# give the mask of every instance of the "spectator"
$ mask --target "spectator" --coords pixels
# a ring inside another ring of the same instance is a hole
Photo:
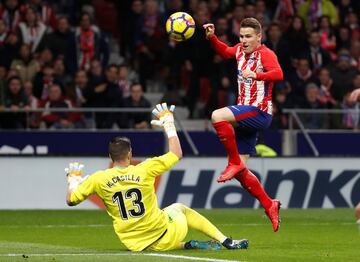
[[[45,46],[50,49],[53,54],[54,57],[56,58],[60,57],[64,59],[66,66],[67,67],[71,66],[68,64],[71,63],[71,58],[69,58],[71,38],[72,40],[73,38],[69,23],[68,18],[67,18],[63,16],[58,18],[56,30],[45,36],[44,43]]]
[[[1,112],[5,107],[5,103],[6,87],[6,75],[7,71],[5,67],[4,66],[0,66],[0,128],[2,128],[4,120],[5,122],[6,120],[6,115],[5,115]]]
[[[358,16],[357,14],[353,12],[349,12],[346,19],[346,25],[351,29],[351,33],[352,39],[356,40],[360,40],[360,28]]]
[[[89,82],[91,86],[96,86],[100,84],[105,81],[105,78],[103,72],[103,68],[100,61],[96,59],[95,59],[91,61],[89,73]]]
[[[185,10],[185,8],[184,4],[185,4],[183,0],[169,0],[171,1],[167,1],[166,4],[167,6],[165,16],[168,17],[172,14],[176,12],[179,12]],[[131,9],[135,8],[132,5]],[[135,2],[137,1],[132,1]]]
[[[267,39],[264,44],[269,48],[274,51],[278,58],[280,64],[283,70],[286,74],[288,74],[291,67],[291,62],[290,58],[289,53],[290,52],[288,42],[282,37],[282,33],[280,27],[280,25],[276,23],[272,23],[269,27],[267,33]]]
[[[58,84],[62,83],[55,77],[55,74],[54,69],[51,64],[45,64],[42,70],[36,74],[34,81],[34,94],[38,99],[43,100],[47,100],[48,98],[49,87],[53,84]]]
[[[56,15],[54,11],[49,4],[48,5],[45,1],[39,0],[30,0],[25,4],[20,7],[22,13],[26,13],[29,8],[33,8],[36,12],[38,15],[38,20],[40,21],[46,26],[55,30],[57,25],[56,19]]]
[[[137,39],[141,26],[143,8],[144,4],[141,0],[132,0],[131,5],[128,16],[128,17],[127,21],[124,15],[122,21],[122,25],[127,25],[124,28],[123,34],[124,42],[125,47],[121,51],[125,57],[127,57],[134,58],[136,53]]]
[[[82,128],[84,125],[80,114],[72,112],[52,112],[48,109],[55,108],[62,108],[71,109],[72,105],[70,101],[62,96],[62,91],[60,86],[56,84],[51,84],[49,87],[49,93],[48,100],[45,102],[44,107],[45,111],[42,115],[42,120],[45,124],[47,128],[54,129]]]
[[[285,31],[288,29],[289,22],[290,18],[294,16],[295,10],[293,4],[291,0],[279,0],[277,5],[275,13],[273,19],[274,22],[278,23],[283,27],[282,30]]]
[[[90,15],[86,13],[82,13],[80,20],[80,25],[76,28],[74,38],[76,38],[72,40],[72,45],[70,45],[70,50],[71,54],[70,57],[74,57],[76,60],[71,63],[70,68],[70,72],[75,72],[77,68],[82,69],[88,70],[90,68],[90,64],[93,59],[99,59],[103,67],[107,65],[109,58],[109,48],[107,40],[104,35],[97,26],[92,23]]]
[[[123,98],[122,89],[119,87],[118,82],[118,68],[116,65],[112,64],[107,67],[105,75],[106,79],[105,86],[106,84],[107,95],[107,99],[106,106],[111,107],[120,107],[122,106]]]
[[[245,18],[254,17],[256,16],[256,12],[255,5],[251,3],[246,3],[245,6]]]
[[[9,69],[7,72],[6,79],[8,80],[13,77],[19,77],[19,74],[17,70],[13,69]]]
[[[307,42],[307,34],[303,20],[298,16],[294,16],[287,31],[284,34],[284,38],[288,41],[290,59],[292,60],[292,65],[297,62],[295,60],[299,57],[299,53],[301,53],[303,49],[304,50],[308,43]]]
[[[215,22],[222,14],[221,6],[220,5],[221,1],[219,0],[209,0],[208,3],[208,9],[210,14],[211,20]]]
[[[19,10],[19,5],[18,0],[5,0],[0,8],[0,17],[4,22],[5,20],[6,30],[8,32],[15,32],[21,20],[21,14]]]
[[[324,107],[329,108],[334,108],[336,107],[338,103],[333,96],[332,91],[333,80],[332,79],[330,75],[330,71],[326,68],[321,68],[319,74],[320,89],[319,92],[319,101]]]
[[[310,66],[308,60],[304,58],[300,58],[297,63],[295,72],[294,72],[289,76],[288,80],[290,84],[291,88],[289,95],[289,98],[291,102],[295,105],[300,105],[303,103],[303,99],[305,94],[305,89],[307,85],[308,84],[312,82],[316,82],[316,78],[313,75],[310,69]]]
[[[76,107],[86,107],[92,104],[92,101],[89,101],[90,93],[89,81],[85,70],[78,70],[75,75],[73,88],[69,91],[67,97],[71,98],[71,100],[75,102]],[[95,99],[97,98],[92,98]]]
[[[351,35],[351,31],[349,27],[344,25],[343,25],[339,27],[338,26],[337,32],[336,43],[336,47],[337,51],[341,49],[350,49],[351,47],[351,39],[352,41]]]
[[[23,129],[27,126],[26,123],[26,118],[25,113],[16,112],[20,109],[24,109],[29,108],[28,101],[27,97],[24,92],[21,80],[19,77],[15,76],[10,78],[9,77],[7,91],[5,99],[5,107],[11,109],[12,113],[5,113],[3,124],[3,128],[18,129]]]
[[[240,5],[236,5],[238,6],[235,6],[232,12],[232,17],[230,21],[231,29],[232,34],[233,34],[238,37],[239,37],[240,25],[241,21],[245,18],[245,10],[244,6]]]
[[[5,22],[1,17],[0,19],[0,46],[3,47],[5,45],[8,34],[9,34],[6,28],[6,26]]]
[[[5,105],[5,101],[6,83],[6,75],[7,71],[5,67],[4,66],[0,66],[0,111]],[[1,127],[1,122],[0,125]],[[0,116],[1,118],[1,114]]]
[[[350,53],[352,58],[353,58],[352,62],[352,66],[355,66],[353,67],[357,68],[358,72],[360,72],[360,40],[355,40],[351,42]]]
[[[229,29],[229,25],[227,20],[226,17],[219,17],[216,21],[216,25],[215,23],[216,28],[216,32],[217,36],[222,38],[222,39],[226,41],[226,43],[232,46],[237,44],[238,43],[238,39],[237,35],[233,34]]]
[[[359,116],[359,104],[352,101],[350,98],[351,91],[348,91],[344,96],[342,104],[342,107],[345,111],[343,117],[343,127],[347,129],[354,129],[358,127],[360,114]]]
[[[18,33],[20,40],[21,43],[24,43],[30,45],[31,51],[31,53],[35,53],[40,51],[43,47],[43,41],[47,28],[38,18],[38,16],[37,12],[34,8],[30,7],[26,9],[25,14],[24,22],[20,22],[19,25],[18,30],[19,28]]]
[[[311,82],[306,85],[305,92],[305,98],[304,102],[300,105],[300,108],[307,109],[311,109],[315,111],[317,110],[315,109],[323,109],[324,107],[320,102],[318,98],[319,96],[319,89],[317,85],[316,84]],[[305,128],[312,129],[318,129],[327,128],[327,126],[326,115],[324,114],[308,113],[310,114],[299,115],[303,117],[302,118]]]
[[[339,14],[340,24],[342,24],[342,25],[346,23],[346,19],[347,15],[351,12],[357,13],[360,11],[355,7],[357,7],[355,2],[358,2],[355,0],[356,1],[350,0],[339,0],[341,1],[337,1],[337,7]]]
[[[39,99],[34,96],[33,93],[33,85],[31,81],[27,81],[25,82],[24,83],[24,91],[29,103],[29,108],[32,109],[38,109],[39,107]],[[33,113],[28,113],[28,119],[27,119],[29,127],[32,128],[39,128],[41,119],[41,113],[37,112],[31,112]]]
[[[11,63],[11,61],[7,62],[6,59],[8,56],[4,55],[6,54],[6,49],[7,39],[9,34],[6,28],[6,26],[5,22],[1,17],[0,20],[0,66],[3,66]],[[11,56],[10,60],[12,58]]]
[[[1,47],[0,52],[1,50],[0,57],[0,64],[6,67],[6,68],[10,68],[13,59],[17,56],[19,48],[20,48],[21,44],[20,42],[17,34],[11,32],[7,37],[6,41],[5,39],[5,44]]]
[[[118,69],[116,65],[112,64],[106,68],[105,75],[105,82],[98,85],[91,91],[94,97],[97,97],[93,101],[95,107],[121,107],[122,105],[123,99],[122,95],[121,90],[118,84]],[[115,113],[96,113],[96,124],[97,128],[111,128],[114,123],[122,123],[119,119],[119,114]]]
[[[196,20],[196,27],[194,36],[186,42],[186,49],[187,47],[185,65],[190,73],[190,85],[187,94],[187,103],[190,113],[190,118],[197,118],[205,116],[205,107],[207,104],[210,97],[211,88],[210,83],[210,78],[213,66],[214,52],[211,48],[210,42],[206,40],[204,29],[201,27],[208,20],[206,11],[197,11],[193,18]],[[195,45],[197,48],[193,48]]]
[[[127,65],[124,64],[119,66],[118,71],[119,76],[117,77],[119,78],[118,83],[122,93],[123,97],[124,98],[128,98],[130,95],[130,88],[131,82],[129,78],[129,69]]]
[[[287,91],[283,88],[277,88],[274,93],[273,96],[274,96],[273,103],[273,119],[270,128],[275,129],[284,129],[288,127],[288,117],[283,111],[284,108],[291,108],[287,100]]]
[[[39,54],[37,57],[37,60],[41,67],[42,68],[47,64],[52,64],[54,59],[54,57],[52,51],[48,48],[44,48]]]
[[[348,50],[339,50],[338,54],[337,61],[336,65],[330,68],[330,72],[333,80],[333,93],[335,100],[342,101],[345,94],[352,90],[352,79],[356,76],[357,72],[356,68],[351,65],[351,57]]]
[[[38,62],[34,59],[33,58],[30,48],[30,45],[26,44],[23,44],[20,48],[18,58],[13,60],[11,64],[11,69],[16,69],[18,72],[20,77],[23,82],[28,81],[32,81],[37,72],[40,70],[40,66]]]
[[[360,72],[356,73],[358,74],[353,78],[353,85],[352,90],[354,90],[359,89],[360,91]]]
[[[267,24],[265,25],[269,25],[271,22],[271,16],[269,11],[266,7],[266,2],[263,0],[257,0],[255,3],[255,12],[257,17],[259,13],[260,14],[263,14],[262,25]]]
[[[336,8],[333,3],[329,0],[305,0],[299,7],[298,11],[298,15],[305,21],[306,27],[310,30],[316,28],[318,25],[318,19],[321,15],[325,15],[329,16],[330,20],[332,26],[336,26],[338,23],[338,14]]]
[[[38,98],[34,96],[33,91],[33,85],[31,81],[25,81],[24,84],[24,91],[26,96],[27,96],[29,107],[32,109],[37,109],[39,105],[39,100]]]
[[[328,16],[324,15],[319,18],[319,22],[318,24],[319,26],[318,31],[320,35],[320,46],[329,53],[333,61],[336,59],[336,51],[335,53],[336,47],[336,38],[334,29],[330,22],[330,18]]]
[[[213,66],[211,69],[213,73],[210,73],[211,87],[212,87],[211,92],[210,100],[207,106],[207,114],[218,108],[220,108],[230,104],[236,104],[237,84],[237,78],[236,71],[232,70],[236,67],[236,61],[227,59],[225,60],[219,55],[215,54],[212,62]],[[224,17],[220,17],[216,23],[216,30],[218,38],[223,42],[230,46],[237,44],[238,40],[236,36],[231,33],[228,29],[228,25]]]
[[[61,58],[56,58],[53,64],[54,74],[54,78],[58,80],[61,85],[61,87],[65,87],[71,84],[72,80],[72,76],[68,75],[65,71],[65,67],[64,60]]]
[[[310,61],[310,66],[311,70],[315,73],[318,73],[318,70],[322,67],[326,66],[330,63],[331,59],[329,54],[326,50],[321,47],[321,38],[319,32],[315,30],[314,30],[309,33],[308,41],[309,45],[308,48],[306,48],[302,54],[303,57],[307,58],[308,61]]]
[[[138,83],[133,83],[130,88],[130,97],[126,98],[124,101],[124,107],[135,108],[149,108],[151,107],[151,103],[143,96],[143,91],[142,86]],[[129,128],[142,129],[150,129],[151,113],[149,112],[147,113],[127,113],[127,124]]]
[[[136,40],[137,51],[138,61],[138,70],[140,78],[140,82],[146,91],[148,80],[150,84],[154,83],[156,75],[160,67],[161,62],[163,55],[163,51],[165,47],[167,40],[164,30],[164,21],[160,15],[159,8],[157,1],[153,0],[146,0],[144,3],[144,12],[141,18],[141,24],[135,34]]]
[[[67,91],[67,96],[78,108],[85,107],[96,107],[96,103],[97,97],[94,92],[94,88],[90,85],[88,76],[85,70],[78,70],[75,75],[74,82]],[[86,127],[91,127],[95,126],[93,116],[90,112],[88,113],[84,113]]]

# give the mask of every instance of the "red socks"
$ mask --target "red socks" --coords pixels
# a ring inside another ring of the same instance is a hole
[[[240,165],[241,161],[238,150],[236,141],[234,128],[231,124],[226,121],[221,121],[213,124],[218,136],[224,147],[228,155],[228,165]],[[253,196],[258,199],[262,206],[267,210],[272,204],[272,199],[267,195],[259,181],[255,175],[251,173],[249,169],[245,168],[245,170],[239,174],[238,173],[235,177],[248,192]]]
[[[222,122],[213,123],[213,125],[216,131],[218,136],[224,147],[228,155],[228,164],[231,165],[239,165],[241,161],[240,159],[236,141],[234,128],[231,124],[226,121],[220,121]]]
[[[244,189],[245,189],[254,197],[258,199],[261,204],[265,209],[266,211],[272,204],[272,200],[267,194],[264,190],[262,186],[256,176],[253,174],[251,172],[247,167],[244,171],[236,175],[235,178],[240,182]]]

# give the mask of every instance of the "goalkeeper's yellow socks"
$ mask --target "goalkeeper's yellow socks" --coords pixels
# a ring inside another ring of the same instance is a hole
[[[187,222],[189,227],[199,231],[216,240],[222,243],[228,238],[219,231],[210,221],[200,214],[191,208],[185,207],[185,215],[187,219]]]

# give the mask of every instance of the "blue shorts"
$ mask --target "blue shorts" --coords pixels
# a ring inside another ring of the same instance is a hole
[[[252,155],[257,153],[255,148],[258,132],[267,128],[270,126],[272,119],[272,115],[265,112],[256,107],[252,106],[244,105],[235,105],[226,107],[232,111],[239,127],[235,129],[237,140],[238,148],[240,154],[248,154]]]

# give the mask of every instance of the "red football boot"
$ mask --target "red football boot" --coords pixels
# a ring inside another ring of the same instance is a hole
[[[279,228],[280,225],[279,212],[281,204],[280,201],[275,199],[276,200],[272,200],[272,204],[271,207],[266,210],[265,211],[266,215],[268,216],[272,223],[274,232],[277,232]]]
[[[241,161],[239,165],[228,165],[218,178],[216,179],[218,183],[219,182],[224,182],[230,180],[235,177],[235,175],[243,171],[246,167],[244,163],[242,162]]]

